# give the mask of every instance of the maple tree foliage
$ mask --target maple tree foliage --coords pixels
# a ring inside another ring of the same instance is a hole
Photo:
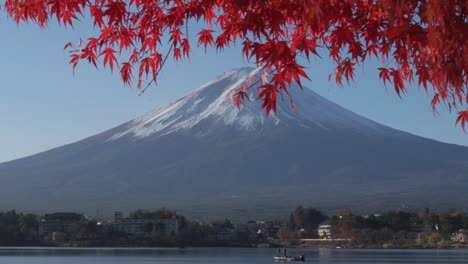
[[[129,85],[136,81],[136,86],[144,91],[157,77],[167,58],[171,57],[177,61],[189,57],[192,48],[188,24],[192,21],[199,21],[205,26],[196,34],[198,45],[205,49],[212,47],[220,50],[241,42],[243,55],[269,73],[270,80],[257,86],[258,98],[266,112],[275,111],[278,94],[287,94],[292,81],[301,84],[301,78],[309,78],[299,61],[327,54],[335,65],[335,72],[332,76],[339,85],[354,78],[354,69],[373,56],[383,63],[378,69],[380,79],[386,84],[391,84],[398,95],[406,93],[407,86],[414,83],[426,90],[432,97],[431,103],[434,111],[442,103],[459,112],[456,121],[464,130],[468,120],[468,95],[467,82],[468,60],[468,2],[464,0],[232,0],[46,0],[6,0],[2,8],[16,23],[32,21],[44,28],[51,19],[56,19],[61,25],[72,26],[82,16],[89,16],[97,30],[97,34],[76,45],[70,43],[65,46],[71,51],[71,63],[74,69],[80,61],[87,61],[97,67],[101,64],[113,71],[118,69],[124,84]],[[246,99],[246,87],[242,87],[236,95],[235,99],[238,106]]]

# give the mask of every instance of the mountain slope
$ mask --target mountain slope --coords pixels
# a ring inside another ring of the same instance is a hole
[[[165,108],[154,111],[132,121],[129,128],[113,136],[114,139],[130,134],[136,137],[144,137],[152,135],[162,135],[176,131],[192,129],[203,121],[207,121],[236,128],[240,130],[257,131],[269,125],[278,126],[300,126],[310,128],[315,127],[327,130],[332,129],[348,129],[353,128],[364,133],[377,133],[390,129],[355,114],[321,97],[308,89],[302,90],[295,85],[290,92],[295,101],[295,111],[293,111],[288,98],[280,98],[278,105],[278,113],[266,120],[264,112],[260,110],[260,102],[248,102],[242,107],[242,111],[238,111],[231,101],[231,96],[235,90],[253,78],[249,83],[253,83],[259,79],[260,69],[240,68],[223,74]],[[250,98],[255,98],[254,91],[250,91]]]
[[[230,100],[231,90],[245,83],[251,76],[259,76],[258,70],[243,67],[226,73],[166,107],[157,110],[105,132],[75,143],[22,159],[0,164],[0,209],[9,208],[43,210],[110,210],[169,206],[194,210],[198,208],[269,208],[263,212],[258,210],[257,214],[265,214],[283,206],[302,204],[329,207],[351,206],[356,208],[393,207],[406,203],[415,206],[462,206],[468,202],[468,148],[439,142],[419,137],[384,126],[353,113],[319,96],[308,89],[291,88],[296,111],[292,110],[288,99],[279,102],[277,114],[266,119],[257,101],[247,102],[239,112]]]

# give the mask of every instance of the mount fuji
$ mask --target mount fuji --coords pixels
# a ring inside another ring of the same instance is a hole
[[[382,125],[351,112],[319,96],[309,89],[292,85],[290,92],[295,104],[294,111],[287,96],[279,99],[277,113],[266,117],[255,97],[255,88],[240,110],[231,102],[233,91],[253,78],[260,78],[260,69],[240,68],[225,73],[169,105],[146,114],[112,129],[77,142],[24,158],[0,164],[0,210],[11,208],[40,211],[67,210],[90,211],[101,210],[126,210],[140,208],[174,207],[197,214],[214,209],[232,212],[242,209],[252,209],[256,215],[268,214],[300,204],[328,208],[347,207],[365,209],[401,207],[401,205],[419,207],[465,207],[468,201],[468,148],[423,138]]]

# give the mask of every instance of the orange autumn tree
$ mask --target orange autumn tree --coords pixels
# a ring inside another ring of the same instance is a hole
[[[239,0],[45,0],[5,0],[3,9],[16,23],[32,21],[44,28],[50,20],[55,19],[63,26],[70,26],[78,22],[81,16],[90,17],[98,33],[78,45],[66,44],[71,52],[71,63],[74,69],[80,61],[87,61],[97,67],[101,64],[112,71],[118,69],[124,84],[129,85],[136,80],[136,86],[143,90],[155,81],[166,60],[171,57],[177,61],[190,56],[191,44],[189,23],[200,22],[205,27],[195,33],[198,46],[211,47],[219,50],[241,42],[243,55],[269,73],[269,81],[257,85],[258,97],[267,114],[275,110],[278,94],[287,94],[292,81],[301,84],[301,78],[308,77],[300,60],[328,55],[335,65],[333,77],[338,85],[353,79],[356,67],[373,57],[381,61],[379,77],[385,84],[390,83],[398,95],[406,93],[408,85],[414,83],[423,88],[431,95],[433,112],[439,104],[446,104],[450,110],[455,109],[458,114],[456,121],[464,130],[468,120],[468,95],[467,82],[468,60],[468,5],[466,0]],[[246,99],[246,87],[242,87],[234,97],[238,106]]]

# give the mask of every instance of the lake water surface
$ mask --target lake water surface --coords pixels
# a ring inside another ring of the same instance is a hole
[[[103,248],[98,249],[52,248],[0,248],[0,264],[112,264],[147,264],[151,263],[166,264],[210,263],[225,264],[251,264],[274,263],[271,256],[276,253],[276,249],[233,249],[229,248],[175,249],[156,248],[148,249],[125,249]],[[320,263],[324,264],[335,263],[339,264],[354,263],[397,263],[401,264],[420,263],[442,263],[446,264],[457,263],[468,263],[468,250],[365,250],[343,249],[292,249],[287,252],[292,255],[305,254],[307,263]]]

